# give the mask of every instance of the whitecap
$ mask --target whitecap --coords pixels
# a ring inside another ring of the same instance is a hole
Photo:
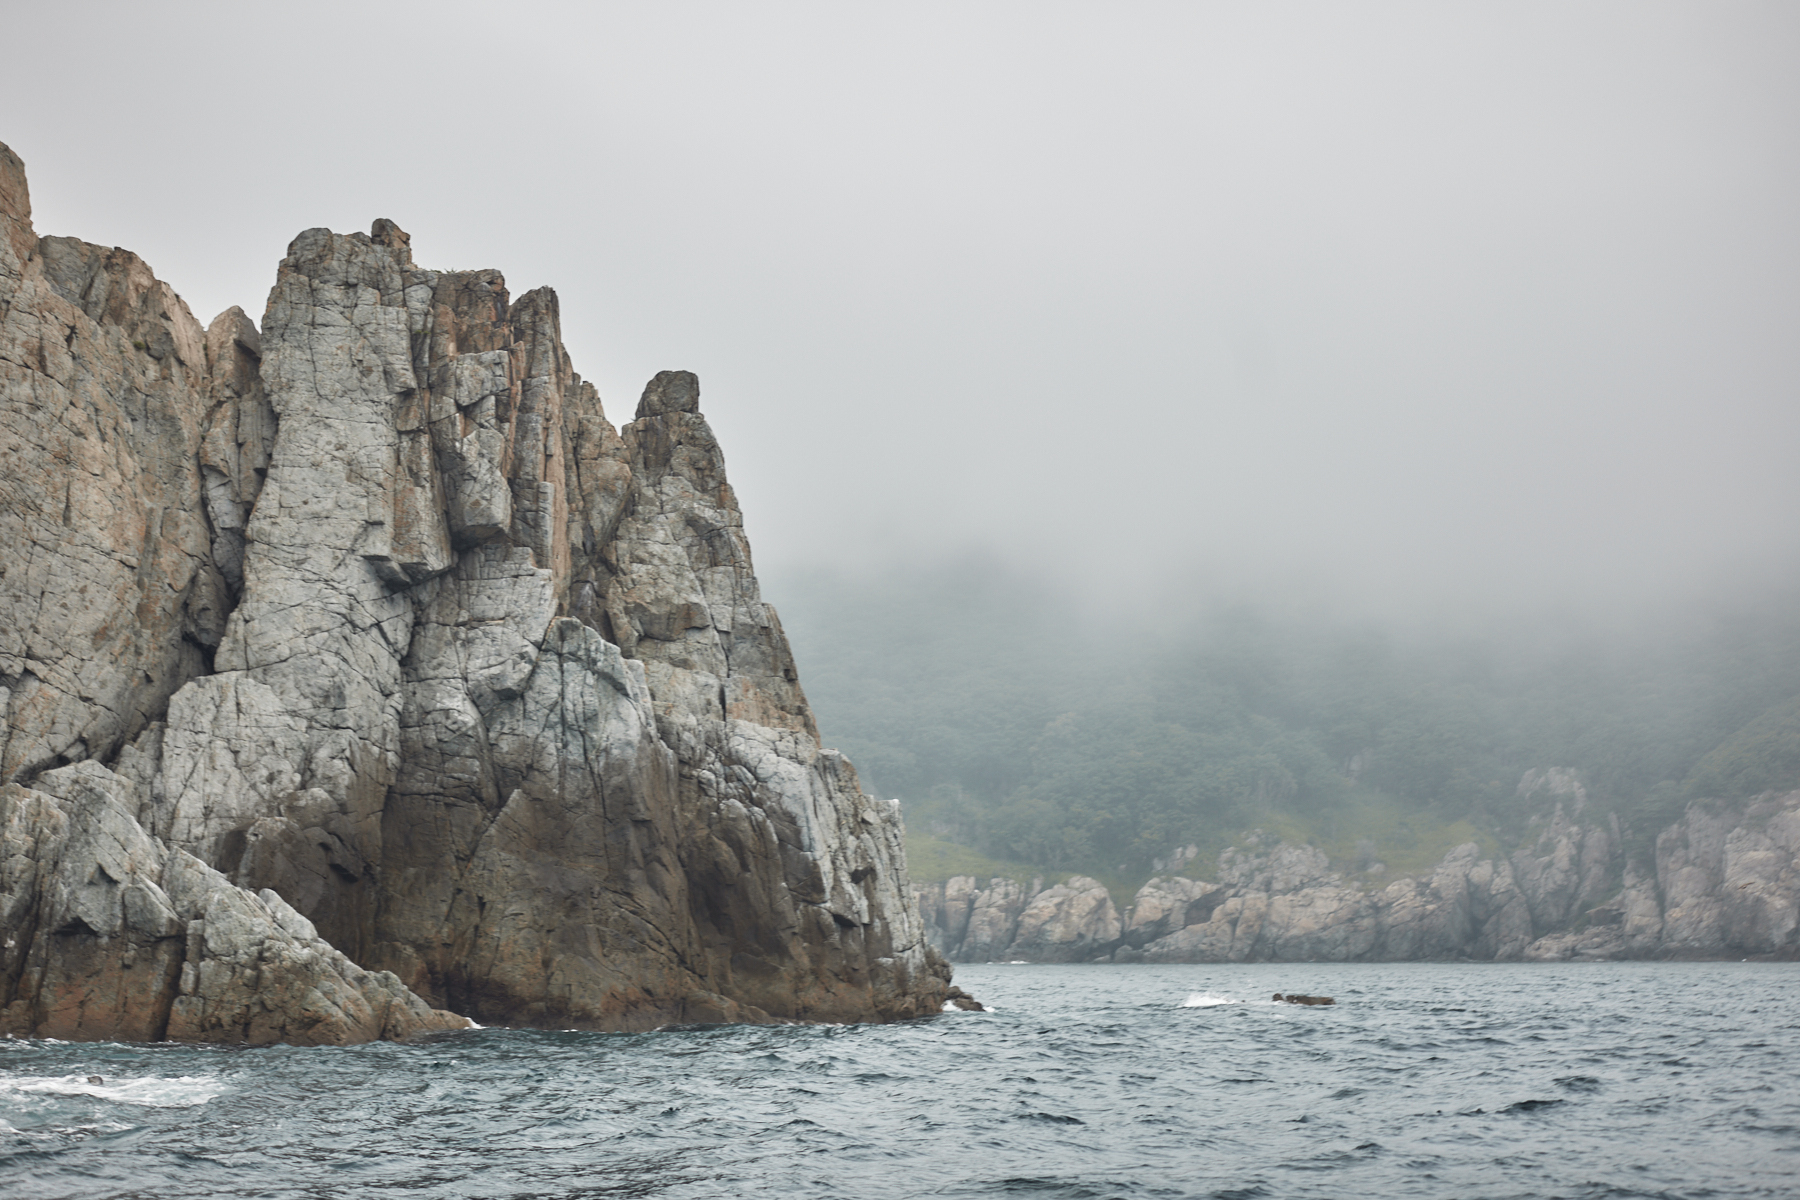
[[[1189,994],[1180,1006],[1186,1008],[1201,1008],[1244,1003],[1244,1001],[1235,998],[1217,995],[1207,992],[1195,992]]]
[[[99,1084],[91,1083],[87,1075],[68,1075],[57,1077],[0,1076],[0,1094],[79,1096],[150,1107],[191,1107],[205,1104],[226,1089],[223,1080],[215,1076],[146,1077],[110,1080]]]

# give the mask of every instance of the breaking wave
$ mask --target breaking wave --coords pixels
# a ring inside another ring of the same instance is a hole
[[[227,1089],[225,1082],[216,1076],[189,1076],[118,1078],[77,1074],[57,1076],[0,1075],[0,1101],[14,1101],[32,1097],[71,1097],[156,1108],[184,1108],[206,1104]]]

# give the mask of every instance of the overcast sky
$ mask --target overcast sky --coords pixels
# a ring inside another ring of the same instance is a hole
[[[515,293],[547,283],[560,293],[566,344],[621,423],[656,369],[692,368],[725,447],[768,590],[804,565],[990,551],[1120,597],[1167,592],[1177,577],[1516,608],[1678,597],[1702,585],[1755,589],[1800,561],[1800,4],[1783,3],[1064,3],[98,4],[1,1],[0,137],[27,161],[38,230],[137,250],[205,319],[235,303],[258,319],[284,246],[302,228],[364,229],[384,215],[408,229],[422,266],[502,269]]]

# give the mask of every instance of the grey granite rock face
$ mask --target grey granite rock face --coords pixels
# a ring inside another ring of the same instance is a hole
[[[311,1044],[338,1044],[467,1028],[467,1019],[430,1008],[390,973],[365,971],[318,937],[312,926],[275,893],[249,894],[194,857],[148,836],[135,819],[134,784],[91,761],[42,773],[29,789],[12,783],[0,788],[0,917],[6,930],[0,1032],[76,1039],[173,1040]]]
[[[390,975],[367,973],[321,940],[277,897],[246,893],[201,861],[165,845],[144,829],[164,804],[164,719],[185,684],[208,674],[243,577],[245,521],[256,502],[276,429],[260,383],[260,346],[255,327],[235,308],[203,332],[175,294],[129,252],[34,234],[23,166],[0,145],[0,547],[0,818],[6,842],[0,880],[4,941],[0,1020],[7,1032],[69,1037],[339,1042],[464,1027],[466,1020],[432,1010]],[[234,694],[278,728],[288,719],[277,704],[246,689]],[[217,791],[203,807],[232,809],[240,799]]]
[[[1007,958],[1040,961],[1084,961],[1118,944],[1123,926],[1106,887],[1090,877],[1076,876],[1035,894],[1022,910],[1012,943],[1005,952]]]
[[[0,428],[9,434],[0,531],[33,551],[0,573],[0,773],[35,788],[61,762],[104,761],[139,835],[236,886],[226,908],[280,904],[361,968],[392,970],[419,994],[492,1022],[635,1029],[674,1020],[889,1019],[938,1011],[949,979],[910,900],[898,813],[864,795],[848,762],[821,746],[779,620],[760,596],[736,503],[691,374],[665,371],[649,384],[634,422],[616,430],[562,348],[556,296],[545,288],[513,300],[495,271],[435,272],[414,264],[408,235],[384,219],[368,235],[305,231],[282,260],[261,329],[233,308],[204,331],[134,257],[30,234],[22,168],[0,151]],[[185,961],[225,961],[233,952],[201,940]],[[208,1016],[170,1027],[229,1030],[234,1018]]]
[[[1627,859],[1615,818],[1577,820],[1586,800],[1569,772],[1533,772],[1521,789],[1554,803],[1513,855],[1485,859],[1474,842],[1455,847],[1426,877],[1398,879],[1375,891],[1331,871],[1323,853],[1310,846],[1228,848],[1219,859],[1219,883],[1162,875],[1142,885],[1111,943],[1077,922],[1038,921],[1030,938],[1021,935],[1023,913],[1062,911],[1071,886],[1022,888],[1013,880],[963,877],[917,889],[933,944],[954,961],[994,960],[1160,962],[1485,960],[1550,961],[1674,957],[1800,956],[1800,792],[1767,795],[1745,805],[1699,803],[1657,839],[1655,868]]]
[[[1028,886],[1007,878],[993,878],[980,887],[975,877],[958,876],[943,884],[921,886],[915,894],[933,946],[961,961],[1022,961],[1065,962],[1086,961],[1110,952],[1120,944],[1125,926],[1105,886],[1091,878],[1077,875],[1047,887],[1040,878]]]
[[[617,432],[562,350],[556,296],[544,289],[511,301],[496,272],[437,273],[415,266],[406,235],[385,221],[370,236],[302,233],[282,264],[261,334],[261,382],[278,431],[246,534],[242,590],[211,674],[174,697],[162,739],[153,828],[250,888],[279,891],[358,961],[392,968],[423,994],[487,1021],[624,1028],[695,1017],[873,1019],[936,1011],[945,981],[908,899],[897,813],[863,795],[849,764],[821,746],[777,617],[760,598],[740,517],[691,374],[666,372],[648,386],[636,420]]]
[[[388,494],[407,547],[352,561],[326,600],[362,589],[357,605],[408,604],[372,673],[353,671],[348,685],[376,693],[359,706],[384,722],[359,738],[360,757],[336,785],[296,769],[296,783],[327,792],[333,817],[354,835],[373,796],[386,802],[374,836],[343,836],[316,910],[375,917],[368,930],[333,920],[333,936],[484,1020],[628,1028],[702,1016],[865,1019],[935,1011],[941,984],[906,896],[897,814],[863,795],[848,764],[821,747],[777,618],[760,600],[739,513],[690,374],[663,373],[648,386],[636,420],[617,433],[562,351],[555,295],[541,290],[510,304],[497,274],[440,275],[413,268],[401,242],[303,235],[283,272],[299,280],[346,263],[409,305],[415,362],[363,372],[390,389],[396,469]],[[317,338],[313,314],[272,308],[263,335],[272,362],[282,337]],[[367,300],[344,321],[378,343],[394,323]],[[405,441],[415,420],[432,439],[423,467],[405,469]],[[261,612],[253,573],[241,611],[248,630]],[[293,427],[274,374],[264,372],[285,428]],[[375,876],[382,881],[372,908],[353,889]],[[295,606],[279,593],[267,605],[288,620]],[[279,451],[269,487],[286,486]]]
[[[1706,954],[1721,946],[1748,954],[1774,954],[1793,948],[1800,936],[1800,792],[1762,798],[1740,811],[1728,806],[1697,805],[1657,839],[1657,882],[1664,898],[1662,944],[1666,949],[1685,954]]]
[[[1008,961],[1007,952],[1013,943],[1028,897],[1041,889],[1041,885],[1028,890],[1011,879],[991,879],[986,888],[973,895],[965,941],[948,951],[963,961]]]
[[[1163,876],[1152,879],[1139,889],[1129,914],[1124,934],[1125,940],[1135,949],[1189,927],[1206,923],[1215,909],[1229,897],[1231,888],[1223,884],[1211,884],[1180,877]]]

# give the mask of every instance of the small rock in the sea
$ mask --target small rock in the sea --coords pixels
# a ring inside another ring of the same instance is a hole
[[[1335,998],[1327,996],[1316,996],[1297,994],[1287,994],[1275,993],[1272,999],[1276,1002],[1310,1006],[1335,1005]]]
[[[963,1011],[973,1011],[977,1012],[986,1011],[986,1007],[958,987],[952,985],[945,994],[948,1002]]]
[[[104,1078],[99,1075],[89,1075],[86,1080],[88,1084],[95,1085],[104,1085]]]

